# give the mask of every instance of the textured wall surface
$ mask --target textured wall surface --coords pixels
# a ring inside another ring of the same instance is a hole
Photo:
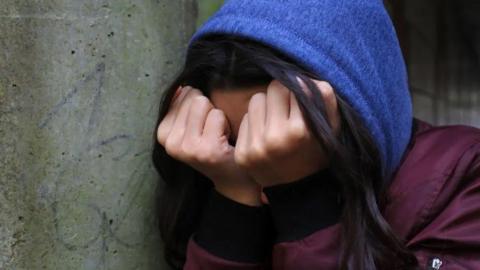
[[[195,27],[197,11],[194,0],[38,0],[1,0],[0,5],[0,269],[34,270],[39,269],[164,269],[154,207],[154,193],[157,181],[150,159],[151,136],[161,92],[178,70],[183,59],[185,46]]]

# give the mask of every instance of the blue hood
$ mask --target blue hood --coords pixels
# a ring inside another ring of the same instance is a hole
[[[190,40],[189,46],[197,39],[207,34],[217,33],[232,34],[245,37],[261,42],[284,53],[304,65],[334,87],[335,91],[351,105],[359,114],[375,140],[381,153],[383,162],[382,166],[384,175],[388,176],[396,170],[410,140],[412,123],[412,105],[408,88],[406,68],[394,28],[381,0],[227,0],[223,6],[200,27]]]

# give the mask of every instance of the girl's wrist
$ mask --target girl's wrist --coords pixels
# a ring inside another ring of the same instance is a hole
[[[242,203],[238,203],[226,197],[215,189],[212,189],[205,204],[198,228],[196,232],[193,236],[193,240],[210,253],[221,258],[238,262],[262,264],[271,251],[271,240],[273,240],[271,219],[266,206],[250,206]]]
[[[250,206],[257,207],[262,205],[260,189],[259,187],[229,187],[215,186],[216,191],[228,198],[236,202]]]

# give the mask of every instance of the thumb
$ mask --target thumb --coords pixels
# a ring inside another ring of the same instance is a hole
[[[208,114],[206,119],[204,128],[203,135],[210,138],[218,138],[224,135],[229,137],[231,132],[230,125],[223,111],[216,108],[212,108]]]

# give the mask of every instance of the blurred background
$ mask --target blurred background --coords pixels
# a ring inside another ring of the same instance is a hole
[[[219,9],[224,2],[223,0],[199,0],[198,2],[198,6],[199,12],[197,22],[197,27],[200,27],[202,23],[204,23],[208,18],[210,16],[217,10]]]
[[[435,124],[452,124],[461,123],[480,127],[480,0],[457,0],[453,1],[443,0],[404,0],[400,1],[392,0],[387,3],[396,27],[408,67],[411,92],[413,96],[415,115],[420,118]]]
[[[156,190],[163,188],[151,162],[151,147],[161,93],[179,71],[184,60],[187,43],[194,32],[224,2],[219,0],[40,0],[0,0],[0,269],[11,270],[55,269],[118,270],[150,270],[167,269],[162,258],[162,245],[158,234],[155,204]],[[386,4],[395,24],[408,67],[415,116],[434,124],[466,124],[480,127],[480,0],[389,0]]]

